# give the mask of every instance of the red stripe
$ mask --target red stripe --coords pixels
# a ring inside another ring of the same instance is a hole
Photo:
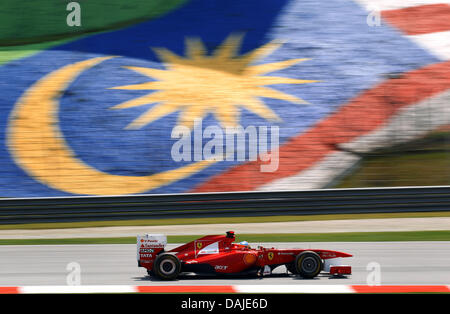
[[[450,292],[450,290],[447,286],[441,285],[431,286],[433,285],[425,286],[394,286],[396,285],[390,286],[369,286],[355,285],[350,287],[355,290],[356,293],[446,293]]]
[[[387,22],[403,31],[406,35],[417,35],[450,30],[450,6],[447,4],[434,4],[430,5],[426,5],[406,8],[395,10],[390,10],[382,11],[382,16]]]
[[[348,286],[356,293],[450,293],[450,287],[443,285],[392,285],[378,286],[356,285]],[[239,293],[238,289],[233,286],[228,285],[226,286],[135,286],[137,292],[142,293]],[[20,294],[19,287],[0,287],[0,294]]]
[[[143,293],[233,293],[237,292],[233,286],[137,286],[138,292]]]
[[[17,287],[0,287],[0,294],[18,294],[19,292],[19,288]]]
[[[336,151],[337,145],[351,141],[360,136],[364,135],[377,129],[401,108],[411,105],[450,88],[450,61],[427,66],[404,74],[398,78],[389,79],[356,97],[333,114],[318,123],[306,132],[292,138],[279,149],[279,166],[276,172],[260,172],[261,161],[249,162],[230,169],[214,177],[195,188],[192,192],[225,191],[238,191],[253,190],[264,184],[287,176],[291,176],[310,167],[330,153]]]
[[[436,131],[439,131],[446,132],[450,131],[450,125],[443,125],[445,126],[441,126],[436,129]]]

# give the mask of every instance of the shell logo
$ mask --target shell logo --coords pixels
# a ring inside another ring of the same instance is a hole
[[[257,259],[257,257],[253,254],[248,253],[243,256],[244,263],[247,265],[251,265],[255,263]]]

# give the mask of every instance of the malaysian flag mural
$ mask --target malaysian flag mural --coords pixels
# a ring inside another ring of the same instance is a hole
[[[91,21],[93,26],[80,35],[72,24],[66,34],[47,30],[45,36],[39,32],[44,26],[14,32],[3,29],[3,46],[0,52],[0,126],[2,133],[0,140],[0,197],[87,195],[115,195],[149,193],[308,189],[325,187],[354,167],[366,152],[413,139],[450,123],[450,5],[444,1],[419,1],[331,0],[322,2],[298,0],[199,0],[162,2],[154,0],[138,10],[119,9],[124,18],[117,21],[100,21],[83,13],[84,2],[80,2],[81,14],[80,27]],[[60,23],[66,23],[66,11]]]

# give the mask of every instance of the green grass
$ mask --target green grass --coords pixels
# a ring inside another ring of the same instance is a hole
[[[16,59],[28,57],[41,51],[52,47],[61,44],[68,42],[70,40],[61,40],[59,41],[53,41],[41,43],[32,44],[10,47],[0,47],[0,65],[7,63]]]
[[[255,243],[264,242],[368,242],[391,241],[450,241],[450,231],[446,230],[442,231],[422,231],[400,232],[362,232],[340,233],[306,233],[284,234],[242,234],[236,237],[236,241],[240,241],[244,240]],[[0,245],[56,245],[79,244],[136,244],[136,237],[124,237],[122,238],[93,238],[59,239],[0,239]],[[168,236],[168,243],[187,243],[202,236],[197,235],[183,235],[179,236]]]
[[[74,40],[78,39],[88,34],[108,31],[121,28],[160,16],[184,4],[187,0],[136,0],[131,3],[120,0],[92,0],[81,2],[81,19],[82,25],[78,27],[69,27],[66,22],[66,16],[70,12],[66,10],[66,6],[69,1],[53,0],[25,0],[21,1],[11,0],[2,0],[0,15],[0,65],[4,64],[13,60],[30,56],[42,50]]]
[[[425,186],[450,185],[450,132],[446,131],[434,132],[423,138],[389,148],[381,149],[366,155],[363,159],[359,167],[352,173],[340,181],[335,187],[342,188],[365,187],[413,186]]]
[[[0,46],[15,45],[20,45],[58,40],[83,34],[119,28],[145,20],[159,16],[182,5],[187,0],[136,0],[132,1],[114,0],[92,0],[79,2],[81,7],[81,27],[71,27],[67,25],[66,18],[70,12],[65,9],[70,1],[52,0],[23,0],[19,1],[13,0],[2,0],[0,15]]]
[[[136,220],[103,221],[81,222],[53,223],[10,224],[0,225],[0,230],[37,229],[55,229],[78,228],[105,227],[134,226],[152,226],[175,225],[200,224],[224,224],[247,223],[289,222],[290,221],[314,221],[337,220],[370,219],[401,218],[445,217],[450,217],[450,211],[445,212],[422,212],[400,213],[385,213],[363,214],[344,214],[322,215],[308,215],[286,216],[272,216],[250,217],[232,217],[210,218],[195,218],[173,219],[158,219]]]

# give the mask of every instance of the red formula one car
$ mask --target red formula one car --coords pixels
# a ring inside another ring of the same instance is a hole
[[[164,250],[168,239],[163,235],[146,235],[137,237],[137,254],[138,266],[146,268],[149,275],[165,280],[174,280],[180,273],[189,272],[200,274],[210,273],[215,274],[241,274],[270,275],[277,266],[285,265],[288,271],[304,278],[314,278],[321,272],[329,274],[342,276],[351,274],[351,266],[340,265],[340,258],[353,256],[346,253],[328,250],[316,249],[281,249],[260,247],[253,249],[246,242],[234,243],[235,237],[233,230],[223,235],[209,235],[185,244],[168,251]]]

